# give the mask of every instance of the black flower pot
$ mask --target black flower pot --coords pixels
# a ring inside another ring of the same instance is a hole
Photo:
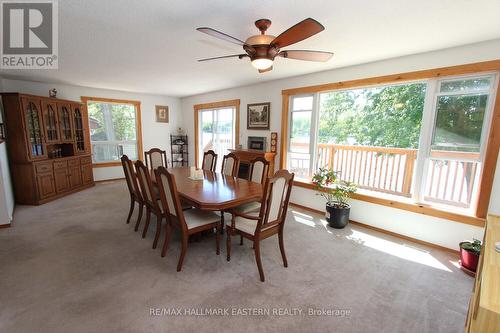
[[[350,207],[351,208],[349,204],[347,207],[342,207],[326,204],[326,219],[330,227],[341,229],[345,227],[349,221]]]

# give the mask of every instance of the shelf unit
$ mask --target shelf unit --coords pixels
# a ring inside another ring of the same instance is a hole
[[[171,145],[171,162],[172,168],[177,167],[189,166],[188,151],[188,135],[170,135]]]

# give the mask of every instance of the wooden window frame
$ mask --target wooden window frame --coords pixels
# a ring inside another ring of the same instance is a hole
[[[114,99],[97,97],[81,96],[81,100],[84,104],[86,109],[88,110],[87,103],[89,102],[87,101],[108,103],[123,104],[131,104],[135,106],[136,114],[136,135],[137,147],[138,159],[141,160],[143,155],[142,130],[141,102],[136,100]],[[121,161],[109,161],[111,162],[93,163],[92,166],[96,168],[105,167],[122,166]],[[91,144],[90,135],[89,133],[89,144]]]
[[[194,146],[195,166],[198,167],[198,154],[199,146],[198,142],[199,136],[198,129],[199,131],[199,114],[200,110],[220,108],[227,107],[235,107],[235,146],[239,144],[239,140],[240,116],[240,99],[234,99],[232,100],[228,100],[216,102],[207,103],[199,104],[194,105],[194,123],[195,135]]]
[[[358,193],[353,196],[354,199],[396,208],[481,227],[485,226],[485,220],[491,195],[500,145],[500,83],[496,92],[488,137],[486,141],[486,154],[484,160],[478,188],[478,198],[474,215],[459,214],[426,205],[402,202]],[[486,72],[500,72],[500,59],[482,62],[424,70],[390,75],[323,84],[282,90],[281,148],[280,155],[280,168],[286,168],[287,156],[289,121],[289,105],[291,97],[296,95],[316,93],[336,90],[396,83],[469,74],[478,74]],[[314,185],[309,182],[294,181],[294,185],[305,188],[314,189]]]

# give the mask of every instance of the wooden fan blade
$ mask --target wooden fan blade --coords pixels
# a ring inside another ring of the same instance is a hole
[[[238,54],[236,55],[231,55],[208,58],[200,59],[197,61],[200,62],[214,60],[227,58],[238,57],[240,59],[244,58],[249,56],[246,54]]]
[[[303,50],[286,50],[281,52],[277,55],[286,58],[301,60],[309,61],[324,62],[330,60],[334,53],[328,52],[319,51]]]
[[[224,33],[208,27],[201,27],[196,29],[196,30],[214,37],[242,46],[246,43],[242,41],[241,40],[231,36]]]
[[[259,70],[259,73],[264,73],[272,70],[273,68],[273,66],[270,66],[269,68],[261,70],[259,68],[258,72]]]
[[[324,26],[315,20],[311,18],[307,18],[282,33],[273,40],[271,44],[276,46],[276,47],[280,48],[296,43],[312,36],[324,30]]]

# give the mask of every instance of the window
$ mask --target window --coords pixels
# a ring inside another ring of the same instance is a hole
[[[200,166],[202,162],[204,152],[213,149],[218,156],[216,168],[220,168],[223,156],[229,153],[228,149],[234,149],[239,143],[239,111],[240,99],[230,100],[218,102],[200,104],[194,105],[195,137],[195,165]]]
[[[423,192],[419,194],[419,201],[450,205],[466,208],[473,206],[476,197],[477,187],[483,159],[486,137],[489,126],[491,103],[491,98],[494,94],[494,76],[478,77],[437,81],[434,105],[430,111],[432,123],[431,133],[424,133],[424,136],[431,137],[430,148],[421,152],[424,157]]]
[[[405,175],[413,169],[418,145],[424,105],[426,87],[425,83],[412,83],[401,85],[395,85],[326,92],[308,96],[292,97],[291,120],[291,130],[289,167],[298,177],[309,180],[315,170],[321,167],[329,167],[340,172],[340,177],[344,180],[357,183],[361,188],[406,196],[410,196],[410,187]],[[295,110],[296,100],[310,99],[310,111],[300,111],[307,118],[308,126],[307,140],[293,140],[294,132],[300,131],[303,122],[295,121],[294,113],[299,113]],[[301,150],[308,153],[311,146],[309,136],[312,127],[310,123],[315,117],[312,110],[313,99],[319,100],[315,133],[317,147],[302,158],[296,151]],[[314,155],[314,163],[308,163],[311,155]],[[307,159],[307,163],[301,162]]]
[[[221,167],[222,163],[222,156],[227,154],[229,148],[234,148],[235,136],[234,120],[235,118],[235,107],[227,108],[213,109],[206,109],[200,110],[199,115],[200,130],[199,137],[199,147],[201,147],[198,153],[198,160],[202,162],[204,151],[212,150],[219,156],[216,167],[217,169]]]
[[[308,181],[318,168],[328,167],[340,172],[340,178],[357,184],[362,191],[370,191],[409,198],[416,202],[457,207],[468,209],[474,206],[491,116],[492,103],[497,81],[497,74],[438,79],[319,92],[306,95],[292,95],[289,101],[289,124],[286,166],[296,174],[296,178]]]
[[[89,125],[93,159],[93,163],[98,164],[118,164],[122,155],[127,155],[130,159],[135,160],[142,156],[142,148],[140,122],[140,103],[135,101],[125,101],[85,97],[81,99],[86,102],[89,118]]]
[[[301,97],[294,97],[292,104],[291,115],[290,148],[290,162],[289,169],[299,177],[307,177],[310,175],[309,171],[311,168],[312,157],[311,146],[311,140],[313,104],[313,96],[303,96]]]

